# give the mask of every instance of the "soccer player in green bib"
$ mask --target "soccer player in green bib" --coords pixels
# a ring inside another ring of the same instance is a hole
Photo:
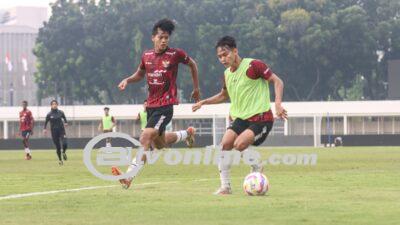
[[[142,132],[146,127],[147,123],[147,110],[146,112],[147,106],[147,100],[145,100],[143,104],[143,111],[141,111],[138,113],[138,117],[137,118],[140,123],[141,129]]]
[[[269,91],[269,83],[273,83],[275,91],[275,109],[277,117],[287,119],[287,111],[282,107],[283,85],[282,80],[275,74],[271,70],[267,65],[260,60],[248,58],[241,58],[238,53],[236,42],[234,38],[229,36],[225,36],[218,41],[216,47],[217,55],[219,60],[226,68],[224,75],[224,84],[222,90],[216,95],[207,99],[198,102],[192,107],[193,111],[200,109],[202,105],[222,103],[229,99],[231,103],[230,108],[230,117],[234,120],[224,135],[221,143],[222,151],[229,151],[234,148],[239,151],[244,151],[251,145],[257,146],[264,142],[273,125],[274,118],[271,109]],[[220,174],[221,186],[214,194],[221,195],[232,193],[231,189],[230,172],[231,162],[228,160],[224,161],[224,154],[221,154],[218,166]],[[262,167],[255,160],[252,168],[252,172],[261,171]]]
[[[109,107],[105,107],[104,110],[104,115],[99,125],[99,130],[103,132],[103,133],[112,132],[113,130],[116,126],[116,122],[114,117],[109,114],[110,109]],[[111,147],[111,138],[107,138],[106,141],[106,145],[107,147]]]

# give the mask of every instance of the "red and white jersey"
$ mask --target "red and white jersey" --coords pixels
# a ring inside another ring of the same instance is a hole
[[[26,109],[27,110],[23,110],[19,113],[20,123],[20,131],[24,131],[31,130],[33,129],[32,124],[33,126],[33,118],[32,114],[30,110]]]
[[[149,94],[148,93],[147,106],[148,108],[152,108],[164,106],[174,104],[178,104],[177,89],[176,82],[178,71],[178,67],[179,63],[188,64],[190,59],[186,52],[181,49],[173,48],[168,48],[162,53],[156,53],[154,49],[145,51],[142,56],[140,65],[140,69],[145,70],[146,74],[147,81]]]

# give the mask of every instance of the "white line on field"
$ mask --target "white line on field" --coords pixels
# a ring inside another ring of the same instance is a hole
[[[90,190],[108,188],[119,186],[120,185],[109,185],[105,186],[96,186],[86,187],[71,189],[57,190],[41,192],[35,192],[20,194],[15,194],[3,196],[0,196],[0,200],[13,199],[28,197],[41,195],[45,195],[61,193],[70,192],[76,192],[84,190]],[[142,186],[160,184],[172,183],[176,183],[180,181],[167,181],[163,182],[159,181],[161,182],[152,182],[137,184],[134,185],[137,186]],[[210,180],[214,180],[212,179],[198,179],[192,181],[198,182]]]
[[[75,192],[85,190],[91,190],[95,189],[108,188],[118,186],[116,185],[109,185],[107,186],[97,186],[85,187],[73,189],[56,190],[50,191],[40,192],[36,192],[20,194],[16,194],[4,196],[0,197],[0,200],[13,199],[17,198],[21,198],[33,196],[44,195],[60,193],[67,192]]]

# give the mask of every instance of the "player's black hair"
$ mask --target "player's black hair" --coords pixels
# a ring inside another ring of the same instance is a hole
[[[58,101],[54,99],[50,102],[50,106],[54,101],[58,106]]]
[[[145,99],[143,103],[147,103],[147,99],[146,101]]]
[[[165,32],[166,32],[170,35],[171,35],[175,28],[175,25],[173,21],[169,19],[166,18],[159,20],[153,27],[152,31],[152,35],[156,35],[158,31],[158,29],[160,29]]]
[[[29,103],[25,100],[23,100],[22,102],[23,104],[27,104]]]
[[[228,47],[230,49],[237,48],[236,42],[234,38],[230,36],[225,36],[221,38],[220,38],[217,43],[215,47],[216,50],[219,47]]]
[[[110,108],[108,107],[104,107],[104,110],[110,110]]]

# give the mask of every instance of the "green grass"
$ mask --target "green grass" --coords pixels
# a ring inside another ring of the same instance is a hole
[[[265,197],[247,197],[241,189],[242,179],[249,171],[249,167],[242,164],[233,168],[232,173],[234,194],[230,196],[215,196],[211,194],[219,185],[219,175],[215,166],[191,165],[168,166],[163,163],[146,166],[131,189],[123,190],[119,186],[101,189],[36,196],[14,199],[0,200],[0,225],[29,224],[139,224],[143,225],[150,224],[197,224],[201,225],[214,224],[222,225],[243,224],[308,224],[350,224],[354,225],[399,224],[400,218],[400,147],[362,147],[356,148],[317,149],[309,148],[282,148],[260,149],[264,157],[272,153],[318,153],[317,166],[293,166],[279,165],[266,167],[266,173],[271,183],[271,189]],[[23,161],[23,151],[0,151],[0,197],[15,194],[117,184],[118,183],[100,180],[88,172],[82,161],[82,151],[68,151],[69,159],[62,168],[57,164],[55,151],[33,151],[33,161]]]

